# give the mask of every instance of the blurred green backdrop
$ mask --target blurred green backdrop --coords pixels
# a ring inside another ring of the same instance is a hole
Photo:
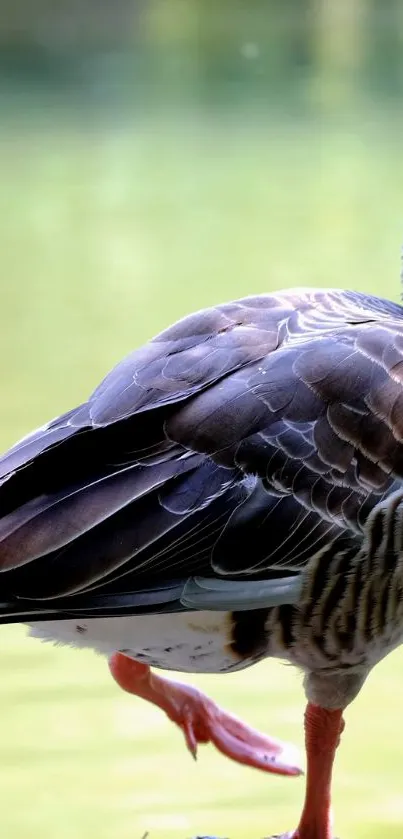
[[[0,285],[0,441],[3,449],[32,428],[84,399],[102,375],[123,355],[184,313],[228,298],[294,285],[348,286],[399,299],[400,246],[402,241],[403,5],[399,0],[298,0],[268,1],[134,0],[14,0],[0,9],[0,228],[2,281]],[[205,832],[238,839],[257,837],[294,827],[303,792],[303,782],[266,776],[231,764],[210,749],[201,749],[197,766],[190,761],[177,730],[155,709],[120,692],[110,679],[105,662],[88,653],[65,650],[26,639],[24,628],[6,627],[0,631],[0,744],[1,832],[10,839],[140,839],[147,830],[151,839],[180,839]],[[347,727],[338,756],[335,783],[336,833],[353,839],[401,836],[403,819],[401,722],[403,659],[399,650],[379,666],[347,715]],[[270,661],[236,676],[191,678],[228,707],[273,734],[302,743],[303,695],[298,672]]]

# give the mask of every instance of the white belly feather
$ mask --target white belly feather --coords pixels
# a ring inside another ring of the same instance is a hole
[[[134,658],[160,668],[188,672],[210,673],[241,669],[251,662],[240,659],[231,649],[231,621],[229,612],[181,612],[183,613],[102,618],[86,620],[40,621],[28,624],[32,636],[48,641],[84,648],[91,648],[100,653],[108,656],[116,651],[125,651]]]

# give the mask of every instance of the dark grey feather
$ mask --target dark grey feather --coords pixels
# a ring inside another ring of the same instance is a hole
[[[398,489],[403,478],[403,309],[393,303],[357,293],[306,289],[248,298],[191,315],[161,334],[116,366],[84,404],[55,420],[14,446],[0,461],[0,621],[21,619],[21,613],[68,615],[70,611],[103,614],[132,611],[192,608],[192,598],[208,607],[208,597],[185,581],[194,577],[212,581],[225,578],[225,607],[231,610],[231,581],[262,580],[279,592],[278,578],[297,579],[313,557],[326,553],[328,545],[348,544],[352,551],[362,543],[364,525],[377,503]],[[245,587],[244,608],[252,608],[257,601]],[[233,586],[233,608],[241,610],[239,588]],[[293,584],[286,582],[283,589],[290,594]],[[187,599],[178,594],[186,584]]]

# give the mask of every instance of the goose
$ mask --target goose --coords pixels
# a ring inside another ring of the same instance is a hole
[[[189,751],[196,757],[198,744],[210,742],[231,759],[267,772],[293,776],[302,772],[293,746],[260,733],[222,709],[197,689],[156,673],[153,668],[194,673],[225,673],[246,668],[270,656],[292,663],[303,673],[305,696],[306,790],[300,822],[282,839],[332,839],[331,782],[334,759],[343,726],[343,710],[356,697],[373,666],[403,641],[403,307],[361,292],[303,288],[253,296],[191,314],[118,363],[86,401],[21,440],[0,458],[0,623],[26,623],[32,636],[98,652],[108,658],[111,675],[124,690],[157,704],[182,731]]]

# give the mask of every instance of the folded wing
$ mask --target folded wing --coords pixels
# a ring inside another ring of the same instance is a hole
[[[367,516],[376,503],[399,486],[403,476],[402,416],[403,310],[396,305],[354,293],[299,291],[250,298],[193,315],[179,323],[127,358],[110,373],[85,404],[48,424],[13,447],[0,462],[0,620],[21,620],[24,614],[109,614],[189,608],[249,608],[296,600],[301,571],[312,556],[335,541],[360,544]]]

